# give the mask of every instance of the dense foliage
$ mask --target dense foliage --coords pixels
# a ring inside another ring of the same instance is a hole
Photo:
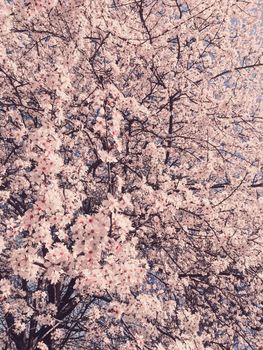
[[[261,101],[262,83],[262,2],[231,0],[126,0],[8,1],[0,0],[0,190],[0,348],[8,350],[66,350],[147,349],[152,350],[263,349],[263,269],[262,236],[263,160],[262,145],[263,137]]]

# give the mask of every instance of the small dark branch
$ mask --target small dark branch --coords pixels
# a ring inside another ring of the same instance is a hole
[[[181,20],[182,16],[182,12],[181,7],[178,1],[179,0],[176,0],[176,4],[179,12],[179,17]]]
[[[258,67],[263,66],[263,63],[259,63],[255,64],[243,66],[238,67],[234,68],[235,71],[239,71],[245,69],[249,69]],[[211,78],[210,80],[214,80],[224,75],[232,72],[232,70],[226,70],[222,72]]]
[[[162,329],[158,326],[156,326],[156,329],[162,334],[168,337],[174,341],[175,342],[180,339],[180,338],[174,335],[173,335],[167,331]]]
[[[143,10],[143,1],[141,0],[139,4],[136,0],[136,4],[138,5],[139,9],[139,16],[142,24],[147,33],[147,36],[148,34],[150,44],[154,43],[153,42],[151,34],[145,20]]]
[[[239,186],[235,187],[233,191],[231,191],[231,193],[225,198],[218,203],[213,206],[213,208],[218,206],[225,202],[228,199],[239,189],[244,182],[248,174],[247,172],[244,177],[243,177],[241,181],[238,185]]]

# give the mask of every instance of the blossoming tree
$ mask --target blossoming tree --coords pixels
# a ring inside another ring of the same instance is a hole
[[[4,350],[114,349],[118,350],[139,349],[169,350],[263,348],[263,271],[262,236],[263,160],[262,145],[263,135],[260,92],[262,88],[262,34],[260,1],[213,0],[99,0],[1,1],[0,6],[0,268],[0,348]]]

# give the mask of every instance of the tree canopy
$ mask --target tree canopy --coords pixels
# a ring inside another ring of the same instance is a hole
[[[126,350],[263,349],[263,263],[262,201],[263,197],[262,58],[262,2],[231,0],[68,0],[8,1],[0,0],[0,334],[0,350],[7,350]]]

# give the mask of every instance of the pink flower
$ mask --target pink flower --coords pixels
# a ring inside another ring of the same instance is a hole
[[[4,250],[6,246],[5,247],[5,242],[3,238],[4,237],[0,237],[0,255],[3,250]]]
[[[12,290],[10,281],[4,278],[2,279],[0,279],[0,301],[1,301],[6,298],[8,298],[11,294],[11,290]]]

